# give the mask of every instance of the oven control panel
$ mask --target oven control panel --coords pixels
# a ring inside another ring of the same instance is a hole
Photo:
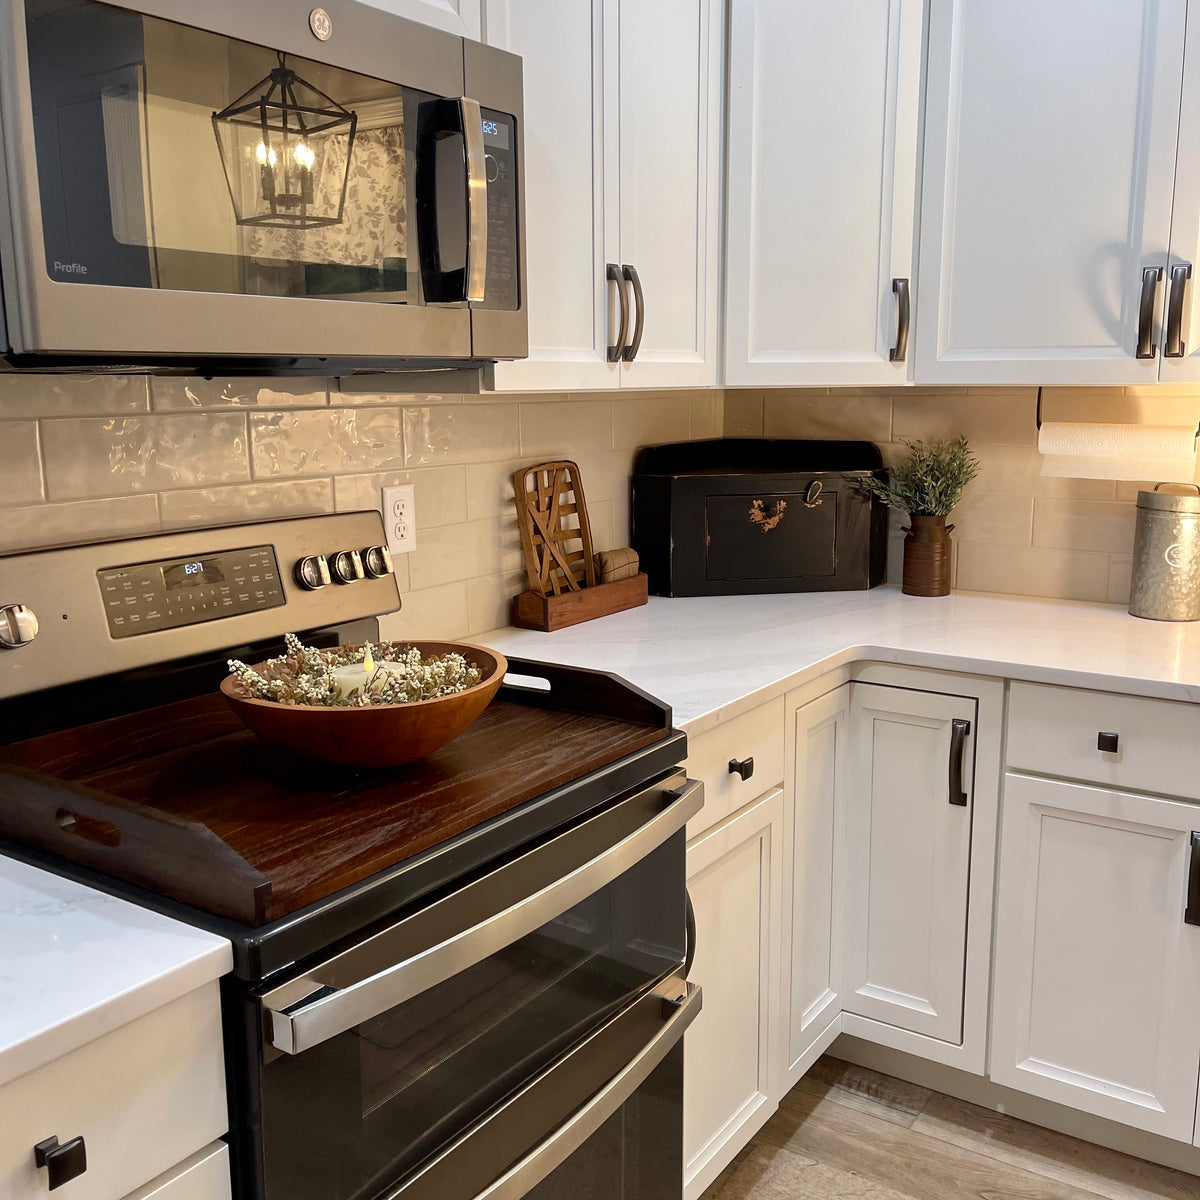
[[[97,574],[111,637],[121,638],[286,604],[273,547],[267,544],[241,549],[104,569]]]

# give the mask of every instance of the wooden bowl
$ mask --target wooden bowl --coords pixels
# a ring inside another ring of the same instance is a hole
[[[420,641],[411,643],[425,656],[459,652],[483,673],[482,682],[455,694],[409,703],[343,708],[286,704],[239,695],[237,678],[230,674],[222,682],[219,689],[238,716],[254,733],[303,757],[352,766],[377,768],[398,766],[421,758],[444,746],[476,720],[495,695],[508,668],[503,655],[468,643]]]

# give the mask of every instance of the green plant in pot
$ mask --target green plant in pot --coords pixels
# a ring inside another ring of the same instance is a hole
[[[944,596],[950,593],[952,550],[950,533],[955,526],[946,524],[946,519],[958,504],[967,485],[978,474],[978,462],[971,453],[966,438],[960,436],[954,439],[933,443],[904,441],[909,452],[906,458],[890,471],[887,482],[874,478],[864,479],[863,486],[870,494],[888,506],[906,511],[910,520],[905,537],[902,591],[906,594],[924,596]]]

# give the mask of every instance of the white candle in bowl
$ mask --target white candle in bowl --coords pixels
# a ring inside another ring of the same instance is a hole
[[[335,668],[332,674],[336,690],[341,698],[347,698],[355,690],[364,689],[380,669],[385,670],[394,665],[385,662],[378,664],[374,661],[369,643],[365,651],[363,662],[345,665]]]

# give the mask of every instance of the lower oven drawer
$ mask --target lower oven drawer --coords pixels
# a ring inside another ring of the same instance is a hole
[[[14,1200],[49,1197],[77,1200],[124,1196],[224,1134],[228,1128],[218,985],[214,981],[126,1024],[69,1053],[11,1081],[0,1090],[0,1196]],[[87,1169],[51,1192],[47,1168],[35,1166],[34,1146],[54,1135],[61,1145],[82,1135]]]
[[[610,1087],[593,1109],[594,1123],[611,1111],[679,1037],[699,1002],[684,995],[686,945],[685,826],[701,805],[703,786],[675,771],[447,893],[254,1000],[247,1019],[263,1030],[256,1168],[265,1200],[364,1200],[369,1197],[477,1195],[521,1167],[496,1195],[523,1194],[532,1175],[556,1165],[544,1145],[570,1146],[558,1132],[573,1112]],[[673,1157],[679,1189],[682,1154]],[[537,1167],[519,1162],[537,1151]],[[580,1124],[574,1137],[582,1139],[591,1126]]]

